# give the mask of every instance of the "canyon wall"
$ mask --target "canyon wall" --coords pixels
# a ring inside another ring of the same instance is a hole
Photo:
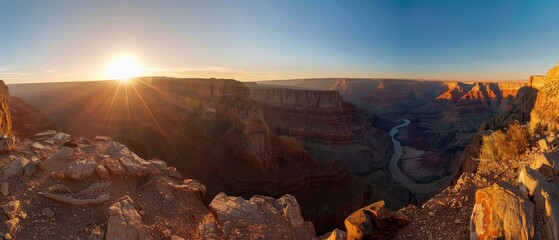
[[[374,128],[366,118],[366,113],[344,101],[337,91],[318,91],[263,87],[253,87],[250,94],[262,107],[266,121],[277,134],[294,137],[298,140],[309,154],[318,160],[338,159],[354,174],[363,175],[385,167],[392,151],[392,146],[389,135]]]
[[[388,209],[396,210],[408,204],[411,200],[411,192],[391,177],[387,168],[393,148],[390,136],[387,132],[381,131],[372,126],[372,120],[368,117],[366,112],[343,100],[338,91],[330,90],[305,90],[276,86],[263,86],[256,84],[251,84],[251,95],[262,107],[265,119],[274,133],[281,136],[294,137],[310,156],[321,161],[332,159],[338,160],[354,175],[363,183],[371,187],[370,200],[385,200]]]
[[[64,132],[92,138],[96,135],[106,135],[125,144],[142,158],[160,158],[177,168],[185,177],[199,179],[207,188],[206,203],[220,192],[248,198],[256,194],[278,197],[286,193],[295,195],[302,207],[305,218],[314,222],[319,232],[341,225],[345,216],[368,202],[371,189],[351,175],[339,161],[332,159],[317,160],[307,153],[295,138],[278,135],[272,131],[259,104],[250,97],[249,88],[235,80],[209,79],[142,78],[126,83],[113,81],[47,84],[39,87],[13,85],[13,91],[23,99],[44,111]]]

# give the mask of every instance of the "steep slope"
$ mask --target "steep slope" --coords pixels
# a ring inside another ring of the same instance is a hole
[[[367,203],[369,189],[352,177],[338,161],[330,160],[317,161],[307,154],[295,139],[285,136],[278,136],[271,131],[260,107],[249,95],[249,89],[239,81],[218,79],[195,79],[145,78],[127,83],[111,82],[113,81],[54,84],[37,89],[32,86],[14,86],[14,90],[21,98],[43,110],[63,130],[75,135],[80,135],[92,138],[96,135],[107,135],[123,143],[143,158],[159,158],[176,167],[185,177],[199,179],[207,188],[206,203],[220,192],[249,198],[257,194],[278,197],[286,193],[295,195],[303,208],[303,215],[317,224],[319,232],[341,224],[346,215]]]
[[[373,127],[365,112],[344,101],[337,91],[319,91],[291,89],[283,87],[276,87],[253,85],[251,89],[251,95],[262,107],[265,119],[277,135],[295,137],[309,155],[319,160],[338,159],[353,174],[359,178],[361,182],[372,187],[371,200],[384,200],[388,208],[395,210],[409,203],[411,192],[393,179],[387,171],[388,162],[393,151],[390,135]]]

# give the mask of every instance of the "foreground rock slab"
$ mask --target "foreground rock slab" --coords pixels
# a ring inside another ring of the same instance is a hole
[[[522,195],[521,191],[506,183],[496,183],[489,187],[478,190],[475,195],[475,205],[471,216],[470,229],[470,239],[533,239],[535,233],[534,222],[534,204]]]
[[[110,217],[107,222],[107,231],[105,239],[108,240],[128,240],[151,239],[151,236],[148,234],[145,226],[142,222],[141,217],[134,207],[132,200],[127,196],[126,196],[110,207],[109,212]]]

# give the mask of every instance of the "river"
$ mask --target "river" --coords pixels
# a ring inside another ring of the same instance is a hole
[[[415,182],[405,174],[401,170],[398,166],[398,162],[399,162],[403,154],[403,149],[400,142],[394,138],[400,130],[398,129],[406,126],[411,122],[405,118],[404,123],[403,123],[392,128],[390,131],[391,138],[394,146],[394,152],[390,159],[389,169],[392,176],[394,180],[401,183],[415,194],[431,193],[435,191],[439,191],[443,188],[448,185],[450,178],[446,177],[431,183],[423,184],[417,183]]]

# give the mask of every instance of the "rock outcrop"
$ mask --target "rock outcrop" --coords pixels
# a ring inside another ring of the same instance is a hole
[[[119,239],[316,239],[316,234],[312,223],[303,219],[298,201],[292,195],[285,195],[277,199],[264,196],[255,196],[248,200],[238,197],[233,197],[220,193],[211,202],[208,209],[203,202],[207,190],[203,184],[193,179],[177,179],[169,167],[160,160],[146,160],[139,157],[122,144],[108,140],[92,141],[85,138],[54,138],[65,135],[53,130],[36,134],[40,144],[48,145],[50,149],[32,151],[33,141],[18,137],[16,150],[10,152],[11,157],[6,155],[0,156],[0,160],[5,171],[1,175],[10,177],[3,180],[2,191],[9,195],[1,200],[4,237],[16,239]],[[24,174],[28,164],[35,164],[39,166],[33,175]],[[94,172],[100,166],[106,167],[108,176],[101,177]],[[71,147],[65,147],[69,142],[76,143]]]
[[[219,228],[224,239],[311,239],[315,238],[314,229],[312,223],[306,221],[301,217],[300,208],[294,197],[290,195],[286,195],[276,200],[270,197],[262,196],[257,195],[248,200],[238,197],[230,197],[221,192],[212,201],[209,207],[213,215],[219,223]]]
[[[397,235],[398,229],[404,226],[411,221],[399,213],[392,213],[384,208],[384,202],[380,201],[358,210],[347,217],[344,223],[346,228],[347,235],[347,239],[355,240],[368,239],[388,239],[393,238]]]
[[[32,86],[13,86],[13,90],[24,100],[38,107],[63,130],[74,135],[92,138],[99,135],[110,137],[128,147],[136,156],[119,152],[122,146],[112,146],[107,158],[102,159],[109,172],[120,174],[124,171],[134,176],[147,176],[158,172],[157,168],[140,159],[162,159],[170,166],[176,167],[175,176],[180,175],[187,178],[198,179],[207,187],[206,204],[220,192],[249,198],[255,195],[264,195],[278,197],[288,193],[296,197],[303,208],[303,216],[315,223],[319,232],[329,231],[335,226],[341,226],[346,215],[368,203],[369,188],[350,175],[341,163],[334,159],[323,159],[319,161],[308,153],[295,138],[279,135],[270,127],[259,104],[250,97],[249,88],[242,83],[234,80],[218,79],[184,79],[156,77],[152,78],[142,78],[126,83],[108,81],[102,82],[64,83],[53,84],[46,88],[29,90]],[[327,197],[316,200],[316,194],[323,194]],[[62,100],[53,96],[66,96]],[[64,101],[71,98],[72,102]]]
[[[124,197],[110,207],[109,212],[109,217],[107,223],[107,231],[105,237],[106,240],[122,240],[151,239],[151,238],[147,232],[146,227],[141,221],[141,217],[134,207],[133,202],[128,196]]]
[[[559,199],[557,199],[559,192],[559,182],[557,178],[558,173],[556,169],[552,168],[547,162],[534,169],[531,167],[526,167],[522,169],[519,175],[519,182],[523,191],[533,197],[537,213],[541,213],[541,217],[543,221],[542,234],[546,239],[559,239]],[[556,157],[553,161],[559,161]]]
[[[524,197],[520,191],[507,184],[495,184],[490,187],[481,189],[476,192],[475,199],[475,203],[471,219],[470,232],[470,239],[496,239],[500,238],[511,239],[533,239],[535,232],[534,219],[535,215],[534,208],[534,204]]]
[[[251,95],[262,107],[266,121],[277,134],[296,137],[307,152],[313,157],[320,160],[338,159],[353,173],[360,175],[368,175],[373,171],[383,168],[388,164],[389,156],[392,151],[392,147],[389,135],[374,128],[366,117],[366,113],[344,101],[337,91],[319,91],[264,87],[259,86],[251,88]]]

